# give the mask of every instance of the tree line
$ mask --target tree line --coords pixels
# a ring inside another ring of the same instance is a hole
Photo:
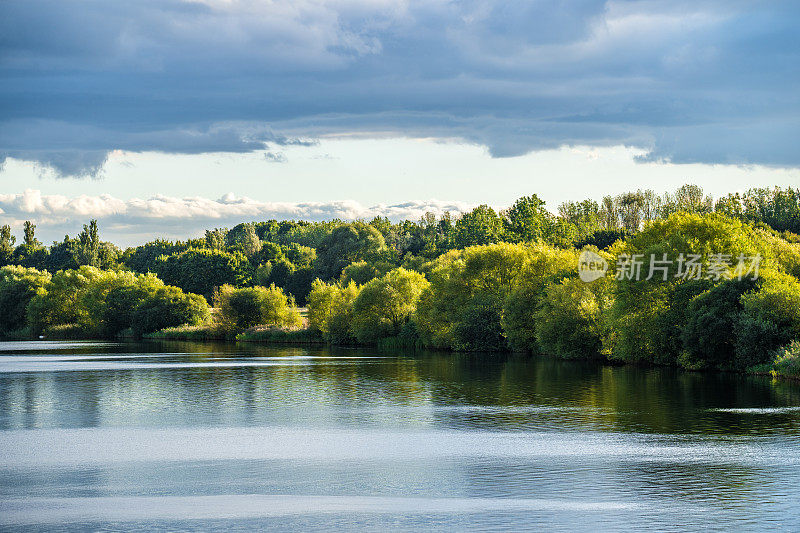
[[[385,218],[352,222],[264,221],[207,230],[203,238],[175,241],[158,240],[124,250],[100,239],[96,221],[90,221],[79,235],[45,247],[35,239],[35,225],[25,222],[23,242],[17,246],[8,226],[0,227],[0,264],[8,265],[0,282],[0,298],[16,302],[2,328],[5,334],[26,329],[38,333],[69,326],[94,335],[108,335],[123,328],[139,333],[187,323],[202,324],[210,319],[209,302],[213,303],[218,327],[232,331],[262,323],[294,328],[300,322],[295,307],[308,305],[308,324],[330,342],[422,346],[462,350],[521,350],[573,358],[592,356],[613,360],[676,364],[691,368],[746,368],[770,362],[776,352],[800,337],[800,259],[800,189],[753,189],[714,200],[696,186],[690,185],[660,196],[651,191],[638,191],[602,199],[563,203],[553,215],[536,195],[523,197],[501,213],[484,204],[460,216],[427,214],[417,221],[392,222]],[[716,279],[639,282],[614,279],[613,267],[603,279],[587,284],[577,278],[577,256],[580,249],[593,249],[613,263],[619,254],[696,254],[706,259],[713,253],[758,255],[766,261],[757,280]],[[174,303],[172,312],[152,312],[165,320],[148,319],[142,301]],[[37,311],[79,293],[71,313]],[[128,315],[109,327],[113,314],[124,307]],[[62,316],[60,326],[49,316]],[[85,311],[92,305],[105,311]]]

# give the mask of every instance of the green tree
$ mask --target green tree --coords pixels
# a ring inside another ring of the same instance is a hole
[[[536,340],[536,318],[535,311],[539,305],[547,286],[565,277],[576,273],[578,254],[573,250],[564,250],[541,244],[529,248],[524,261],[513,280],[503,300],[503,328],[512,349],[518,351],[539,352]]]
[[[468,340],[472,338],[480,338],[480,333],[465,330],[469,317],[469,308],[475,308],[475,313],[485,317],[491,315],[497,319],[497,326],[487,323],[486,335],[499,329],[505,300],[512,289],[514,280],[529,257],[530,247],[505,243],[493,245],[476,246],[461,250],[454,250],[436,259],[429,275],[431,285],[421,295],[418,307],[418,328],[423,342],[434,347],[469,350],[476,349]]]
[[[262,245],[260,240],[252,223],[243,223],[235,226],[226,233],[226,241],[231,250],[240,252],[248,258],[260,251]]]
[[[252,268],[246,257],[238,252],[231,253],[215,250],[193,248],[176,254],[158,257],[154,265],[154,272],[168,284],[180,287],[185,291],[203,295],[209,298],[213,292],[214,288],[227,284],[235,286],[244,286],[250,283],[252,279]]]
[[[207,301],[201,296],[196,294],[184,293],[180,288],[171,286],[162,286],[137,303],[131,318],[131,328],[136,336],[166,328],[187,325],[191,326],[205,324],[210,318],[210,311]]]
[[[274,286],[264,287],[235,288],[230,285],[224,285],[217,290],[214,299],[214,306],[218,309],[216,317],[218,327],[224,331],[233,332],[240,331],[258,325],[266,325],[284,327],[298,327],[301,322],[300,314],[294,304],[280,288]]]
[[[24,244],[31,246],[40,246],[41,244],[35,237],[35,230],[36,226],[30,221],[25,221],[24,226]]]
[[[5,266],[0,269],[0,338],[15,332],[19,332],[26,327],[26,311],[29,303],[36,295],[45,293],[45,288],[50,280],[50,274],[44,271],[16,266]]]
[[[210,249],[215,250],[219,250],[221,251],[225,249],[226,243],[227,229],[216,228],[214,230],[205,230],[205,246]]]
[[[602,278],[591,283],[587,283],[577,278],[570,278],[546,286],[535,315],[535,326],[536,340],[539,350],[543,353],[567,359],[586,359],[600,356],[602,349],[602,341],[606,334],[604,321],[605,313],[613,301],[611,278]]]
[[[484,205],[480,205],[469,212],[462,215],[455,223],[454,238],[454,243],[457,248],[465,248],[470,246],[496,243],[502,240],[503,225],[500,218],[491,207]]]
[[[520,198],[510,207],[501,213],[506,237],[510,242],[528,242],[543,239],[551,223],[552,216],[545,207],[545,202],[534,194],[530,196]],[[472,244],[486,244],[489,242],[469,243]]]
[[[16,242],[16,238],[11,233],[11,229],[9,225],[4,225],[0,227],[0,266],[8,265],[12,263],[12,256],[14,249],[14,243]]]
[[[78,241],[74,258],[75,262],[80,266],[84,265],[91,266],[99,266],[100,262],[99,251],[100,253],[100,241],[97,220],[92,219],[88,225],[84,225],[83,230],[78,236]]]
[[[419,296],[429,284],[423,275],[398,267],[379,278],[372,279],[362,287],[353,304],[352,329],[355,337],[359,342],[369,344],[374,343],[383,338],[394,336],[400,333],[401,329],[414,313]]]
[[[308,317],[310,327],[321,332],[327,341],[336,344],[347,344],[353,342],[351,331],[351,326],[353,311],[353,304],[358,294],[360,289],[352,282],[345,286],[338,284],[327,284],[319,279],[315,279],[308,297]]]
[[[678,360],[680,365],[691,369],[708,368],[732,369],[734,363],[734,355],[736,340],[735,334],[743,307],[739,302],[743,294],[754,289],[756,282],[750,278],[727,280],[694,297],[689,304],[687,315],[687,321],[681,332],[683,351]]]
[[[644,361],[662,364],[675,364],[683,346],[681,334],[688,319],[687,311],[691,300],[718,282],[707,278],[708,271],[702,270],[699,279],[679,273],[680,253],[687,257],[693,254],[699,256],[698,262],[707,265],[713,254],[726,254],[731,258],[760,255],[766,259],[773,255],[767,242],[752,229],[733,219],[717,214],[702,215],[682,212],[671,215],[668,219],[654,221],[643,230],[612,249],[614,257],[640,255],[643,263],[651,258],[662,259],[665,253],[672,262],[666,273],[660,272],[649,281],[644,281],[648,274],[649,264],[642,264],[640,280],[622,278],[615,285],[615,302],[609,313],[613,335],[609,337],[609,350],[612,358],[625,361]],[[618,277],[622,271],[615,269]]]
[[[324,280],[338,278],[345,267],[351,263],[361,261],[375,262],[381,259],[387,250],[384,238],[378,230],[371,226],[362,222],[354,222],[354,223],[338,226],[322,241],[317,249],[317,257],[314,265],[318,276]]]

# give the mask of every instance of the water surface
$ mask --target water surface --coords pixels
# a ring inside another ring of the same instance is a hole
[[[685,372],[511,356],[434,353],[414,354],[191,343],[0,343],[0,529],[29,529],[316,530],[493,530],[702,529],[723,530],[800,529],[800,385],[759,377]]]

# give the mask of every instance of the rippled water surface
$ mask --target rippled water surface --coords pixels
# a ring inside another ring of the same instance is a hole
[[[193,530],[506,530],[541,529],[558,530],[800,530],[800,384],[727,374],[704,374],[497,355],[380,353],[376,351],[308,349],[186,343],[123,344],[26,342],[0,344],[0,528],[21,530],[148,529]]]

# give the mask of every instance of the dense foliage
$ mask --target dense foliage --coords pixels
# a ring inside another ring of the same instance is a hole
[[[563,203],[553,215],[536,195],[525,196],[499,213],[485,204],[459,216],[427,214],[418,221],[393,222],[385,218],[352,222],[261,221],[208,230],[202,238],[175,242],[159,240],[123,251],[101,240],[97,221],[90,221],[79,235],[45,246],[35,238],[35,225],[26,222],[19,245],[8,226],[0,227],[0,266],[9,265],[0,271],[0,335],[15,336],[72,330],[82,335],[111,336],[127,330],[137,334],[190,323],[192,333],[224,331],[231,335],[257,325],[295,331],[301,320],[296,304],[307,305],[309,331],[334,344],[354,343],[489,351],[516,350],[568,358],[603,357],[613,361],[677,365],[693,369],[749,369],[773,363],[780,352],[785,368],[793,364],[800,328],[800,189],[754,189],[713,200],[697,186],[687,185],[662,197],[651,191],[636,191],[602,199]],[[620,257],[669,258],[671,263],[649,279],[631,280]],[[576,263],[582,250],[591,250],[611,266],[603,277],[588,284],[577,277]],[[706,266],[722,255],[734,261],[714,269],[713,275],[686,276],[690,255]],[[739,257],[760,257],[760,272],[742,277],[734,265]],[[278,335],[274,329],[258,334],[268,339]],[[206,302],[214,300],[213,320]]]

